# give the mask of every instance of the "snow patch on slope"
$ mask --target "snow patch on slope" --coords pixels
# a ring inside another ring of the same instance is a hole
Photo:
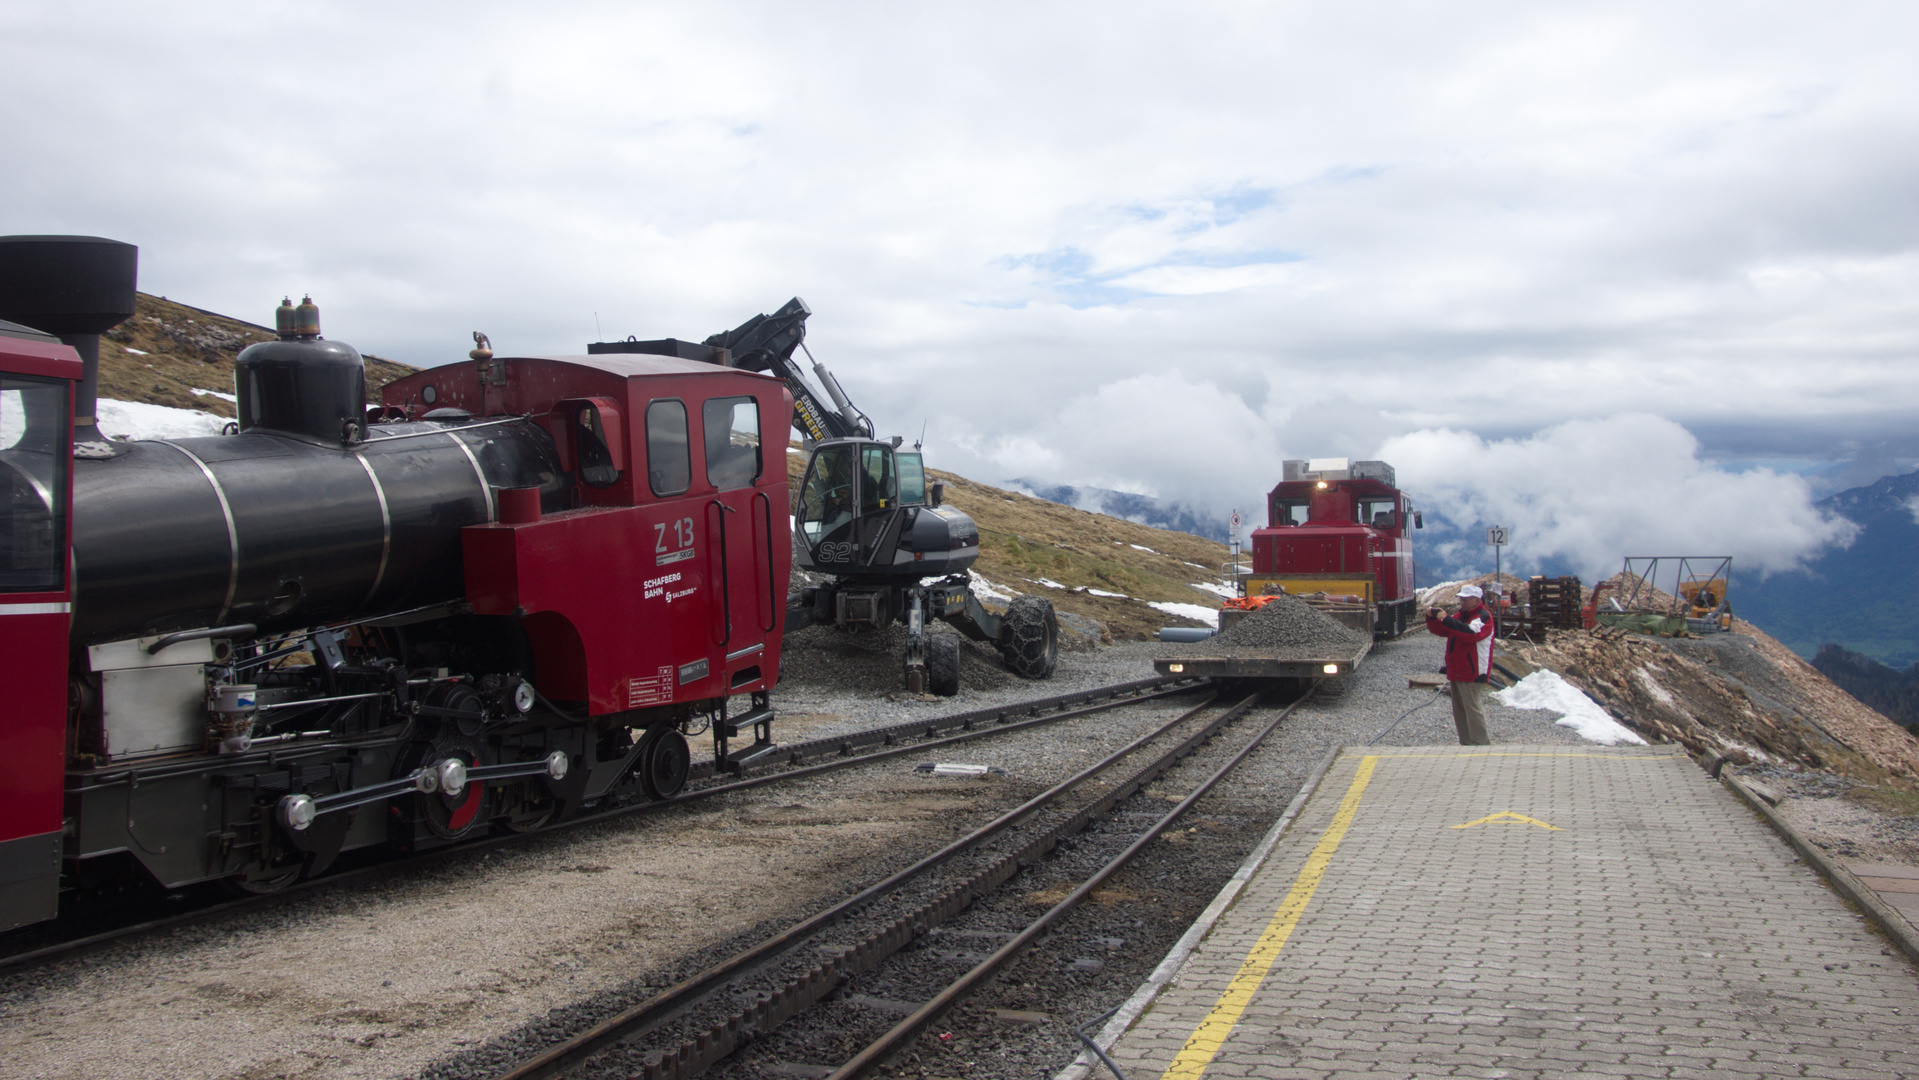
[[[1510,688],[1491,694],[1495,701],[1512,708],[1547,710],[1561,714],[1556,725],[1570,727],[1583,738],[1602,745],[1632,744],[1645,745],[1644,740],[1620,724],[1581,691],[1550,670],[1535,671]]]

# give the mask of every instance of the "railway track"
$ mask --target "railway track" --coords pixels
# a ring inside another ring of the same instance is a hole
[[[1202,680],[1160,677],[1136,680],[784,745],[736,779],[700,784],[669,799],[640,802],[584,814],[528,834],[506,833],[413,855],[386,859],[301,882],[274,893],[201,904],[157,918],[140,919],[100,930],[85,928],[43,944],[44,929],[14,935],[31,943],[11,951],[0,941],[0,973],[26,969],[138,937],[237,916],[308,898],[325,890],[402,875],[450,861],[467,859],[537,838],[666,809],[743,790],[1018,731],[1194,690]],[[715,780],[721,775],[709,761],[695,764],[688,777],[694,782]]]
[[[902,870],[599,1023],[585,1028],[496,1075],[496,1080],[535,1080],[554,1076],[612,1074],[671,1080],[696,1076],[889,962],[1088,829],[1252,709],[1258,694],[1221,707],[1213,696],[1100,761]],[[957,978],[908,1008],[892,1003],[905,1014],[891,1028],[832,1068],[784,1062],[785,1074],[847,1080],[872,1074],[960,1000],[981,986],[1170,828],[1251,753],[1305,700],[1304,696],[1254,725],[1244,743],[1172,808],[1046,911]],[[1077,793],[1075,808],[1058,805]]]

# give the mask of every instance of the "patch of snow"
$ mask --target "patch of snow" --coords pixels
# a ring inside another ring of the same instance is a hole
[[[237,403],[237,399],[236,395],[221,392],[196,388],[191,388],[192,393],[198,396],[212,396],[233,403]]]
[[[144,356],[149,354],[148,352],[140,349],[129,347],[125,347],[124,351],[131,354]]]
[[[1665,706],[1677,708],[1677,703],[1673,696],[1662,686],[1657,682],[1648,670],[1641,668],[1634,671],[1634,677],[1648,693]]]
[[[1174,602],[1151,602],[1148,606],[1166,613],[1206,623],[1218,628],[1219,609],[1200,605]]]
[[[1208,570],[1210,568],[1202,564],[1186,561],[1185,560],[1184,565],[1204,570]]]
[[[1154,550],[1146,546],[1135,544],[1128,544],[1128,546],[1136,550],[1142,551],[1154,554],[1160,554]]]
[[[1570,727],[1583,738],[1602,745],[1632,744],[1645,745],[1644,740],[1620,724],[1581,691],[1550,670],[1538,670],[1507,689],[1495,692],[1491,695],[1495,701],[1512,708],[1551,711],[1561,714],[1556,725]]]
[[[1235,599],[1239,596],[1237,588],[1216,582],[1198,582],[1190,584],[1192,588],[1217,595],[1225,599]]]
[[[1422,609],[1428,606],[1429,599],[1438,592],[1462,584],[1464,579],[1442,582],[1418,591],[1417,596],[1416,606]]]
[[[1063,590],[1069,588],[1062,584],[1046,578],[1035,579],[1035,583],[1048,588]]]
[[[788,454],[803,455],[804,451],[800,448],[789,446],[787,450]]]
[[[969,569],[970,586],[974,593],[982,600],[988,600],[1002,602],[1010,602],[1015,598],[1015,594],[999,587],[992,583],[977,572]]]
[[[1084,590],[1090,595],[1105,598],[1130,599],[1126,594],[1090,588]]]
[[[107,436],[124,436],[134,440],[149,439],[190,438],[219,435],[229,419],[196,410],[181,409],[146,403],[120,401],[102,398],[97,400],[95,413],[100,430]]]
[[[1761,748],[1718,734],[1717,739],[1724,745],[1744,753],[1757,762],[1764,763],[1772,763],[1778,760]]]

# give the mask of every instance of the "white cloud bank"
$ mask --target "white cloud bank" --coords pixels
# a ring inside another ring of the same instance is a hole
[[[1849,521],[1823,516],[1814,506],[1804,479],[1763,469],[1732,473],[1701,461],[1699,443],[1682,425],[1644,413],[1559,423],[1526,437],[1490,441],[1470,432],[1448,429],[1421,430],[1387,440],[1378,453],[1396,466],[1402,486],[1415,493],[1425,512],[1474,532],[1462,545],[1480,545],[1477,529],[1493,523],[1511,527],[1510,556],[1520,565],[1555,558],[1573,562],[1583,574],[1605,576],[1615,572],[1626,555],[1732,555],[1741,565],[1769,572],[1790,569],[1828,545],[1850,543],[1856,529]]]

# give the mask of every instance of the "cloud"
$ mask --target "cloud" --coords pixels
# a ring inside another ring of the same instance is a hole
[[[1399,479],[1425,512],[1475,535],[1462,550],[1436,553],[1442,557],[1483,556],[1475,536],[1486,525],[1502,524],[1510,527],[1509,566],[1536,566],[1547,560],[1569,562],[1590,579],[1614,574],[1625,555],[1733,555],[1737,565],[1767,573],[1794,568],[1826,546],[1849,544],[1857,529],[1850,522],[1818,512],[1803,478],[1760,469],[1732,473],[1701,461],[1697,439],[1674,421],[1645,413],[1560,423],[1523,438],[1488,440],[1469,432],[1444,428],[1416,431],[1387,440],[1378,455],[1397,466]]]
[[[1752,7],[1730,28],[1720,5],[1626,1],[1593,11],[1499,0],[1465,9],[1373,5],[1109,4],[824,5],[801,20],[766,0],[463,4],[328,4],[16,0],[0,9],[0,123],[17,149],[0,175],[5,232],[100,233],[140,243],[145,289],[260,322],[283,294],[313,291],[332,337],[423,367],[461,360],[476,328],[510,354],[574,353],[595,336],[702,338],[801,294],[815,309],[809,343],[887,434],[929,429],[929,461],[985,479],[1018,475],[1256,506],[1283,456],[1364,455],[1391,437],[1446,428],[1497,443],[1578,419],[1651,412],[1698,435],[1700,460],[1833,462],[1868,444],[1899,460],[1918,459],[1919,71],[1909,55],[1919,16],[1912,6]]]
[[[1051,418],[1034,437],[975,439],[963,448],[984,462],[988,477],[1048,480],[1073,476],[1073,484],[1144,494],[1222,513],[1237,501],[1242,510],[1261,505],[1256,496],[1248,503],[1245,471],[1263,460],[1275,460],[1279,450],[1272,426],[1239,396],[1211,383],[1177,372],[1132,376],[1068,398],[1051,410]]]

